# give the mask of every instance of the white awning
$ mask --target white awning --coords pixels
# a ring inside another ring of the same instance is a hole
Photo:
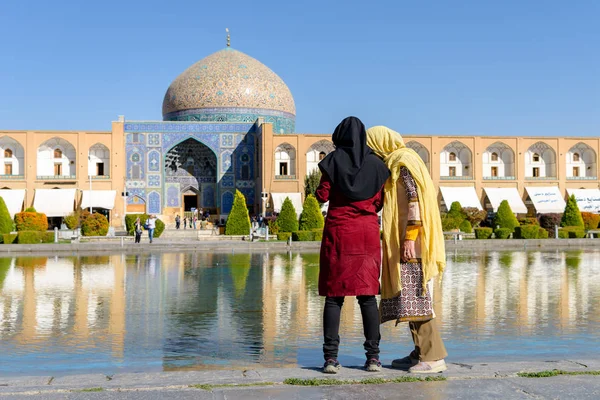
[[[527,214],[527,208],[521,198],[517,189],[513,187],[508,188],[484,188],[487,196],[492,206],[494,212],[497,212],[498,208],[503,200],[507,200],[511,209],[514,213],[518,213]]]
[[[477,195],[474,187],[470,186],[466,187],[440,187],[440,190],[447,209],[449,210],[453,202],[458,201],[462,207],[474,207],[480,210],[483,209],[481,205]]]
[[[590,212],[600,214],[600,189],[567,189],[568,196],[575,195],[578,207],[581,212]]]
[[[525,188],[535,208],[537,213],[560,213],[564,212],[566,204],[562,194],[557,186],[551,186],[547,187],[527,187]]]
[[[2,197],[8,209],[11,218],[14,218],[14,214],[21,212],[25,196],[25,189],[0,189],[0,197]]]
[[[83,190],[81,208],[85,209],[90,207],[90,197],[91,199],[91,206],[94,208],[102,208],[110,210],[114,209],[116,195],[116,191],[112,190]]]
[[[63,217],[71,214],[74,210],[74,204],[76,189],[35,189],[34,206],[37,212],[44,213],[48,217]]]
[[[287,196],[291,200],[297,214],[300,215],[303,209],[303,206],[301,193],[271,193],[273,204],[273,210],[277,213],[281,211],[282,205]]]

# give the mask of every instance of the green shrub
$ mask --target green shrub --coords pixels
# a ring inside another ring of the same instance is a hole
[[[543,228],[539,228],[538,233],[538,239],[548,239],[549,235],[547,230]]]
[[[562,228],[561,231],[566,232],[568,233],[568,237],[571,238],[584,238],[586,234],[585,230],[583,227],[577,226],[568,226]]]
[[[472,227],[469,221],[467,220],[463,220],[459,226],[460,231],[466,233],[472,233]]]
[[[507,239],[510,235],[512,233],[510,228],[498,228],[494,230],[495,238],[498,239]]]
[[[477,239],[488,239],[491,237],[493,232],[492,228],[482,227],[474,229],[475,235]]]
[[[292,240],[295,241],[312,241],[314,238],[314,232],[310,231],[297,231],[292,233]]]
[[[42,242],[42,233],[46,233],[45,232],[35,231],[19,231],[17,235],[17,242],[20,244],[38,244]]]
[[[319,203],[313,195],[309,194],[306,198],[303,204],[303,210],[300,216],[299,225],[299,231],[307,231],[315,229],[322,229],[324,226],[324,219],[320,209]]]
[[[277,234],[279,231],[279,227],[276,219],[272,219],[268,221],[269,233],[272,234]]]
[[[568,231],[560,230],[558,232],[558,238],[561,239],[568,239],[569,237],[569,233]]]
[[[311,195],[315,196],[316,190],[319,186],[322,174],[319,168],[315,168],[311,173],[305,176],[304,183],[304,189],[305,197]]]
[[[520,225],[535,225],[539,226],[539,222],[536,218],[530,217],[526,217],[528,218],[522,218],[518,220]]]
[[[25,210],[25,212],[35,212],[33,213],[37,212],[35,208],[33,207],[27,207]]]
[[[292,233],[290,232],[281,232],[277,233],[277,239],[281,241],[287,241],[292,235]]]
[[[584,227],[584,222],[580,212],[574,195],[571,195],[567,200],[564,213],[563,214],[560,225],[562,227]]]
[[[163,232],[165,228],[165,225],[163,221],[157,218],[156,221],[155,225],[154,238],[159,238]]]
[[[322,241],[323,234],[323,230],[321,229],[315,229],[314,231],[313,229],[314,236],[313,240],[316,241]]]
[[[514,234],[513,237],[519,239],[534,239],[538,238],[540,227],[536,225],[522,225],[520,226],[515,228]]]
[[[42,213],[32,212],[25,211],[20,213],[15,214],[15,222],[17,231],[46,231],[48,228],[48,223],[46,215]]]
[[[454,201],[451,205],[450,209],[448,211],[447,216],[458,219],[462,222],[466,217],[465,213],[463,211],[462,207],[458,201]]]
[[[55,236],[54,232],[41,232],[41,239],[42,243],[54,243],[54,240]]]
[[[298,231],[299,226],[296,211],[290,199],[286,197],[282,205],[281,211],[277,217],[277,223],[279,227],[279,232],[293,232]]]
[[[13,221],[8,210],[4,200],[1,196],[0,198],[0,241],[3,241],[3,236],[1,235],[7,234],[11,232],[13,228]]]
[[[65,217],[64,218],[64,222],[66,225],[68,229],[73,230],[78,228],[79,227],[81,214],[80,210],[77,210]]]
[[[236,190],[233,205],[227,219],[225,233],[227,235],[248,235],[250,232],[251,225],[245,198],[243,194],[238,190]]]
[[[458,229],[459,229],[460,224],[462,223],[462,219],[447,215],[441,220],[442,224],[442,228],[444,232],[453,230]]]
[[[581,215],[584,222],[584,226],[586,230],[588,230],[597,229],[599,224],[600,224],[600,215],[588,212],[581,212]]]
[[[496,227],[509,229],[511,233],[514,231],[515,227],[519,226],[519,222],[512,211],[509,204],[507,200],[503,200],[501,203],[495,216],[494,215],[493,224],[494,228]]]
[[[17,235],[18,234],[14,233],[3,234],[3,240],[4,244],[12,244],[17,243],[16,238],[17,240]]]
[[[105,236],[108,232],[109,224],[107,218],[103,215],[96,212],[90,216],[82,220],[81,226],[82,236]]]

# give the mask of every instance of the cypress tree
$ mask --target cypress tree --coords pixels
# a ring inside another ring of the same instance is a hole
[[[296,211],[290,199],[287,196],[284,201],[280,212],[277,218],[277,224],[279,228],[279,232],[294,232],[298,231],[299,226]]]
[[[496,214],[493,220],[493,225],[495,229],[497,225],[501,228],[508,228],[512,232],[514,232],[515,227],[520,226],[520,225],[516,217],[512,211],[509,204],[507,200],[503,200],[500,205]]]
[[[306,199],[310,195],[315,195],[317,189],[321,179],[322,174],[319,168],[315,168],[311,173],[305,176],[304,185],[304,193]]]
[[[2,243],[3,239],[2,235],[6,234],[11,232],[13,227],[13,221],[10,216],[9,212],[5,203],[4,199],[0,196],[0,243]]]
[[[250,220],[244,195],[238,190],[236,191],[232,208],[227,219],[225,235],[248,235],[250,232]]]
[[[560,225],[561,227],[572,226],[577,226],[584,227],[584,222],[579,209],[574,194],[568,197],[564,213],[563,214]]]
[[[299,230],[304,231],[309,231],[313,229],[322,229],[324,226],[324,219],[320,210],[319,204],[315,197],[310,193],[305,199],[303,206],[303,210],[300,217],[299,226]]]

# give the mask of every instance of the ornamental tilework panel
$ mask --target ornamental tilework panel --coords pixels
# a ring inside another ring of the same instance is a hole
[[[246,204],[251,205],[253,204],[254,200],[254,188],[239,188],[240,192],[244,195],[246,200]]]
[[[232,188],[235,186],[234,183],[234,176],[232,175],[224,175],[221,180],[221,187],[226,188]]]
[[[145,203],[146,196],[146,192],[145,189],[138,189],[134,188],[130,189],[128,188],[127,190],[129,194],[128,198],[127,199],[127,204],[136,204]]]
[[[211,184],[204,184],[206,185],[202,185],[202,206],[204,207],[211,208],[215,207],[215,193],[214,186]]]
[[[161,135],[157,133],[147,134],[147,146],[150,147],[159,147],[161,144]]]
[[[196,140],[204,144],[217,154],[219,150],[219,140],[220,134],[213,133],[213,134],[182,133],[164,133],[162,140],[162,148],[165,153],[180,143],[186,140],[191,138]]]
[[[165,185],[166,191],[166,195],[167,199],[166,204],[167,207],[180,207],[181,192],[180,191],[180,183],[166,183]]]
[[[222,152],[220,157],[221,161],[221,173],[225,174],[234,172],[233,171],[232,160],[232,152],[229,150],[227,150]]]
[[[146,186],[146,182],[144,181],[140,181],[126,180],[126,187],[129,188],[145,188]]]
[[[161,186],[161,175],[157,175],[153,174],[152,175],[148,175],[147,182],[147,187],[152,187],[156,188]]]
[[[146,150],[145,146],[131,145],[127,145],[126,148],[126,175],[128,180],[144,180],[145,176],[145,172],[144,168],[145,162],[145,156]]]
[[[161,169],[161,155],[159,151],[155,150],[151,150],[148,154],[148,171],[151,172],[159,172]]]
[[[235,184],[236,188],[241,190],[243,188],[253,188],[255,187],[255,183],[254,181],[246,180],[237,180]]]
[[[223,193],[222,194],[221,209],[221,213],[226,214],[228,214],[232,208],[234,197],[233,193],[229,191],[227,191]]]
[[[234,147],[234,135],[232,134],[221,134],[220,137],[221,141],[220,146],[222,148],[230,148]]]
[[[147,209],[147,213],[150,214],[160,214],[161,212],[161,200],[160,202],[161,197],[159,193],[155,191],[153,191],[148,194]]]
[[[295,132],[295,117],[291,116],[277,116],[269,115],[269,110],[256,109],[246,110],[251,112],[245,112],[242,108],[238,111],[226,112],[222,109],[196,109],[171,113],[165,116],[165,120],[177,121],[204,122],[224,122],[237,123],[254,122],[259,118],[264,118],[264,122],[268,122],[273,124],[273,132],[281,134],[289,134]]]
[[[143,133],[193,133],[230,133],[234,132],[245,133],[254,130],[254,121],[251,123],[214,123],[192,122],[169,122],[147,121],[141,122],[128,122],[124,124],[124,129],[130,138],[129,133],[140,133],[139,136],[143,138]]]

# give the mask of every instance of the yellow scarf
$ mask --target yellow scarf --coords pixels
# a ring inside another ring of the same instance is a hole
[[[400,244],[400,229],[398,207],[397,189],[396,185],[400,175],[400,167],[407,167],[417,186],[422,226],[419,231],[421,242],[421,257],[423,273],[423,289],[427,289],[427,282],[432,278],[442,273],[446,265],[445,256],[445,246],[436,192],[431,178],[426,166],[418,154],[413,150],[406,147],[400,134],[384,126],[376,126],[367,130],[367,145],[385,162],[391,173],[384,186],[383,229],[382,297],[384,299],[397,297],[401,290],[400,264],[390,265],[390,259],[401,251]]]

